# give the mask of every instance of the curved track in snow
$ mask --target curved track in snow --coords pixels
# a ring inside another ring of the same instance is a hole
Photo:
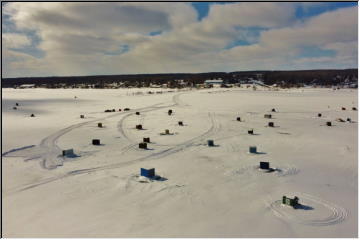
[[[278,177],[284,177],[298,174],[300,171],[299,169],[293,166],[288,165],[286,166],[277,166],[276,169],[275,167],[273,172],[266,173],[269,174],[273,174]],[[264,174],[260,171],[259,172],[259,167],[255,165],[249,165],[251,166],[246,166],[236,170],[230,172],[233,173],[235,175],[245,175],[245,174],[253,176],[254,175]]]
[[[46,169],[53,169],[59,166],[63,166],[64,159],[61,155],[61,150],[57,144],[57,140],[62,136],[68,133],[73,130],[81,127],[91,123],[119,116],[125,114],[125,112],[119,112],[106,116],[88,121],[75,124],[60,130],[41,140],[40,144],[33,147],[30,150],[26,147],[11,150],[7,152],[2,154],[2,157],[25,157],[25,161],[36,159],[41,159],[41,166]],[[136,111],[145,110],[149,108],[151,109],[164,103],[160,103],[148,107],[131,110],[129,111],[129,115]]]
[[[122,167],[152,159],[158,159],[177,153],[203,141],[207,137],[221,130],[221,125],[215,117],[215,113],[209,113],[208,115],[211,121],[211,127],[205,132],[200,135],[182,143],[156,153],[129,161],[91,168],[74,170],[61,175],[48,178],[35,183],[28,184],[12,189],[8,191],[9,194],[23,191],[68,177],[76,175],[91,173],[93,172]],[[47,155],[37,156],[43,158],[45,162],[50,160],[50,163],[59,164],[53,159],[57,153],[56,151],[61,149],[56,144],[57,139],[68,132],[89,123],[112,117],[125,113],[121,112],[107,117],[73,125],[55,133],[42,140],[39,146],[45,150],[50,150]],[[176,103],[171,105],[163,106],[159,107],[162,103],[137,110],[148,111],[158,110],[159,109],[177,105]],[[128,151],[134,148],[135,144],[131,143],[123,148],[122,151]],[[120,131],[122,134],[122,123],[125,116],[119,124],[120,126]],[[125,134],[124,135],[128,140],[129,138]],[[127,116],[131,116],[130,112]],[[137,111],[132,109],[132,112]],[[48,165],[43,166],[47,167]]]
[[[135,143],[135,141],[133,140],[127,135],[125,130],[124,129],[124,121],[128,118],[134,114],[130,113],[129,113],[120,120],[117,125],[118,130],[123,137],[127,140],[132,143]],[[172,104],[164,106],[157,106],[162,104],[157,104],[146,108],[141,109],[137,109],[139,110],[143,113],[149,112],[162,109],[165,108],[167,108],[175,106],[177,104]],[[143,123],[144,119],[143,119],[139,121],[142,121]]]
[[[96,167],[91,168],[74,170],[62,175],[57,176],[45,179],[38,182],[25,185],[9,190],[8,194],[10,194],[23,191],[39,186],[52,182],[66,178],[71,176],[90,173],[105,170],[118,168],[127,166],[141,162],[156,159],[160,159],[169,155],[177,153],[186,149],[196,144],[197,143],[201,142],[207,137],[215,133],[220,130],[220,126],[214,116],[214,114],[209,114],[212,124],[212,125],[206,132],[183,143],[156,153],[153,153],[149,155],[125,162],[117,163]],[[129,145],[125,147],[130,150],[135,145]]]
[[[276,216],[286,221],[304,225],[317,226],[327,226],[340,223],[346,220],[348,216],[347,210],[340,206],[338,206],[325,200],[319,198],[308,194],[302,193],[293,193],[296,195],[302,200],[302,199],[306,201],[309,205],[315,204],[327,210],[328,214],[327,216],[316,216],[316,208],[312,210],[293,209],[290,207],[283,205],[281,200],[278,200],[271,203],[269,205],[270,208],[275,215]],[[301,217],[296,212],[299,211],[308,211],[308,215],[315,215],[309,219],[305,219]]]

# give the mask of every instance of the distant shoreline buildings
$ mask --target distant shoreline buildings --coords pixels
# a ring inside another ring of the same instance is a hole
[[[358,82],[357,69],[345,69],[341,70],[312,70],[290,71],[258,71],[236,72],[188,73],[160,74],[144,74],[122,75],[87,76],[57,77],[40,77],[18,78],[2,78],[2,88],[18,88],[22,89],[29,88],[103,88],[111,89],[124,88],[175,88],[179,89],[184,88],[234,87],[243,85],[250,86],[275,87],[281,88],[300,87],[323,87],[358,88]]]

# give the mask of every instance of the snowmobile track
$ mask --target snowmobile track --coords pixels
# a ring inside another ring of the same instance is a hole
[[[301,199],[305,199],[307,202],[312,203],[318,204],[327,209],[330,213],[330,215],[326,217],[323,217],[306,220],[299,217],[294,214],[291,214],[286,211],[287,206],[283,206],[281,200],[278,200],[271,203],[269,205],[270,208],[275,215],[276,216],[286,221],[293,222],[298,224],[314,226],[327,226],[337,224],[342,222],[346,220],[348,216],[348,211],[342,207],[336,205],[327,201],[311,195],[303,193],[298,193],[292,193],[297,196]],[[313,213],[310,210],[309,214]],[[302,211],[300,210],[293,210],[296,211]]]

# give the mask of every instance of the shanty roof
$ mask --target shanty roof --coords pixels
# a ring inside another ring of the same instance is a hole
[[[205,80],[205,82],[203,83],[210,84],[219,84],[223,83],[223,80],[222,79],[218,79],[216,80]]]

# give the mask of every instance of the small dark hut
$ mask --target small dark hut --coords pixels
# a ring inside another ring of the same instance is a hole
[[[265,118],[271,119],[272,117],[272,115],[270,114],[265,114],[264,117]]]
[[[146,177],[150,178],[155,177],[155,168],[149,169],[147,169],[141,168],[140,175]]]
[[[260,162],[260,169],[269,170],[270,166],[269,162]]]
[[[294,208],[296,208],[296,207],[299,203],[299,198],[295,196],[294,199],[289,198],[285,196],[283,196],[282,201],[282,203],[286,205],[291,206]]]
[[[257,147],[255,146],[250,146],[249,149],[249,153],[257,153]]]
[[[141,142],[143,143],[139,143],[139,148],[143,149],[147,149],[147,143],[145,142]]]

